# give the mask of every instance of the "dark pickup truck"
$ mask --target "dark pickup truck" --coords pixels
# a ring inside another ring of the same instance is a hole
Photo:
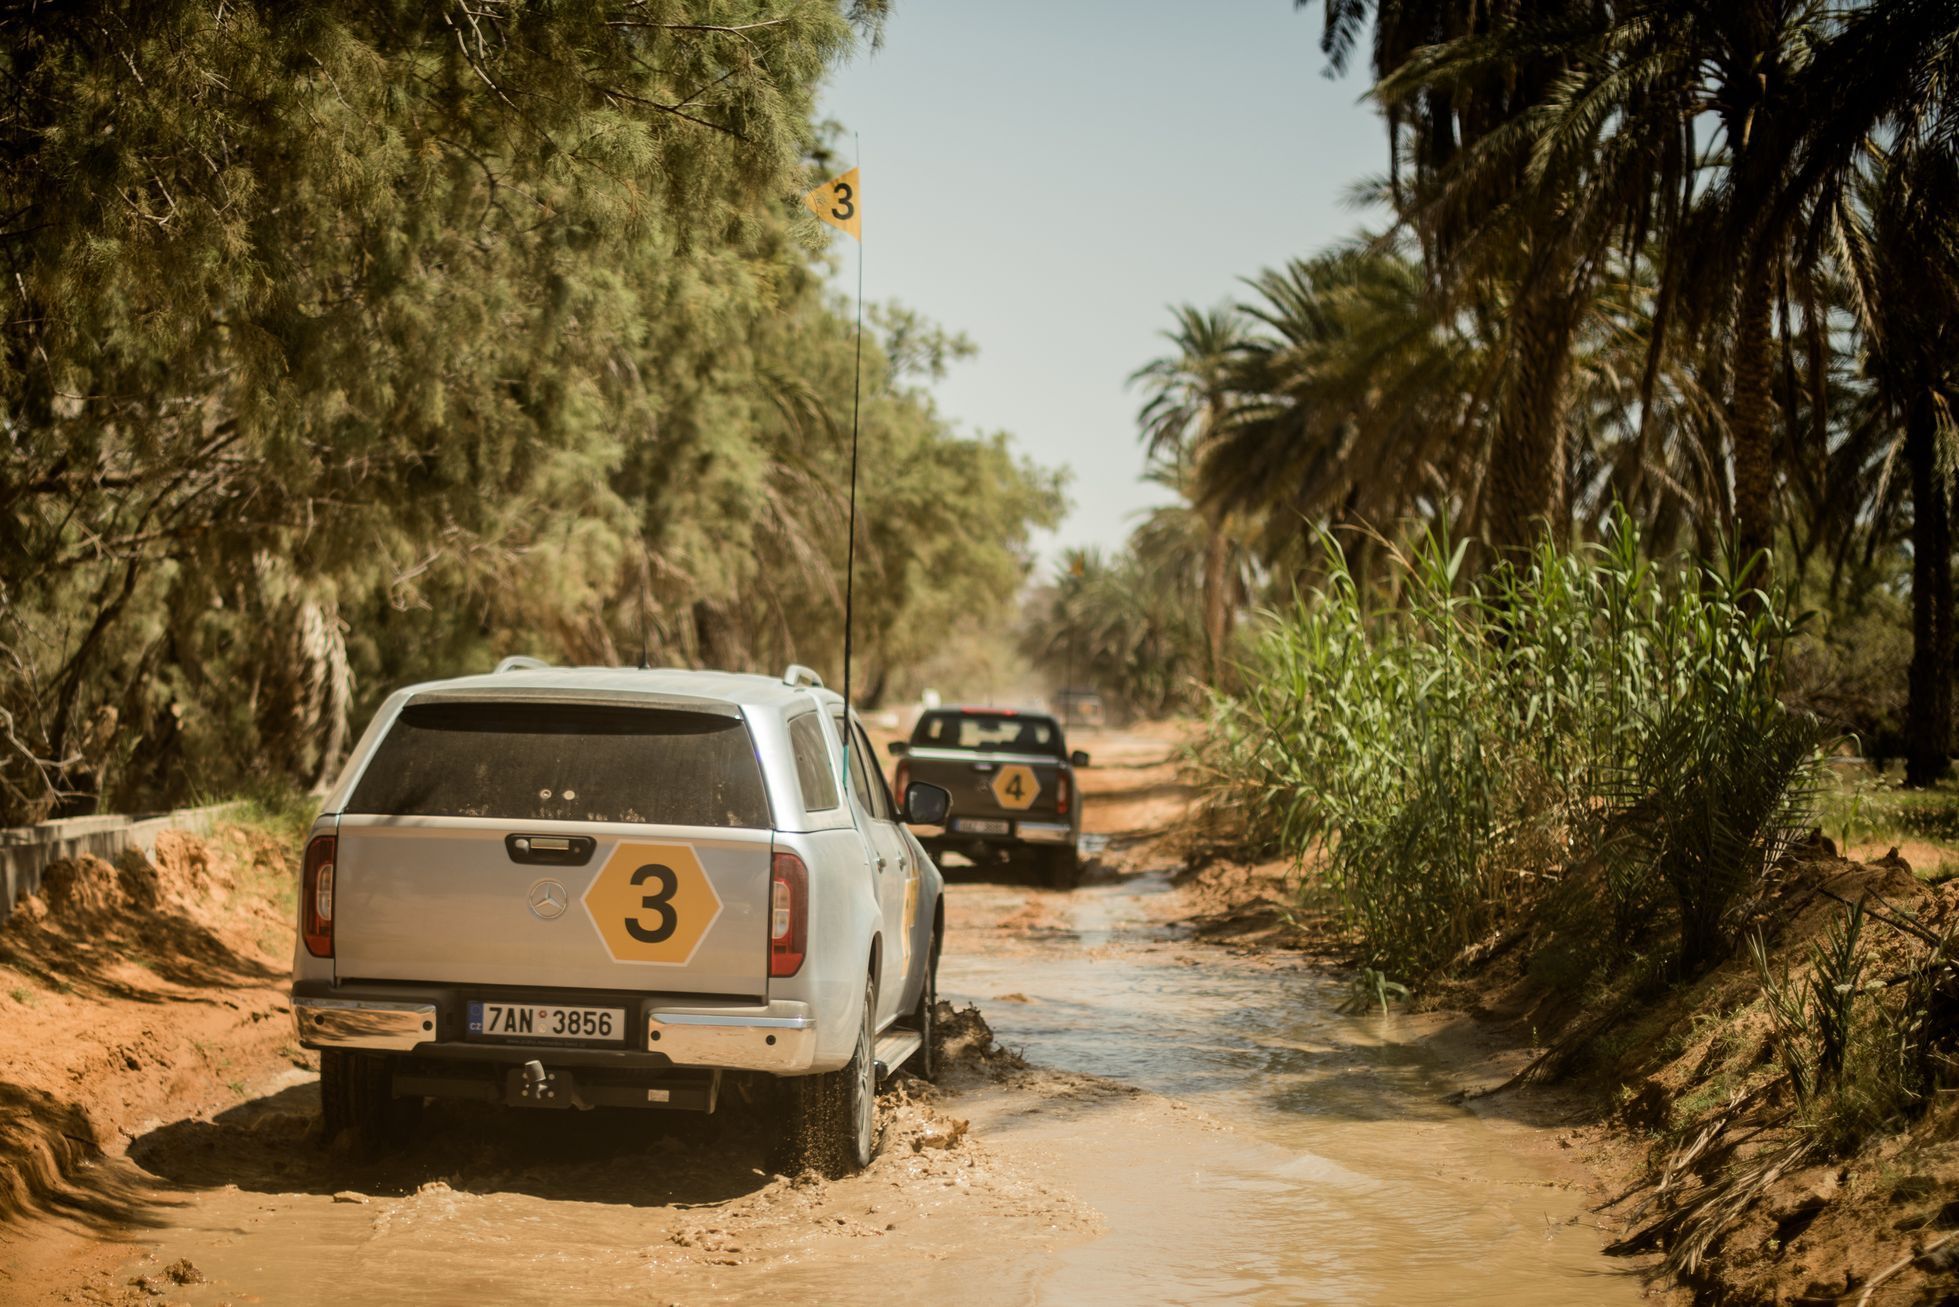
[[[1067,751],[1060,726],[1048,715],[990,708],[929,709],[919,720],[909,741],[895,741],[888,747],[899,760],[896,771],[898,788],[917,780],[941,786],[953,795],[953,816],[942,834],[919,836],[936,861],[945,852],[958,852],[976,861],[991,853],[1027,856],[1045,883],[1056,888],[1072,887],[1078,876],[1082,805],[1074,772],[1090,763],[1087,753]]]

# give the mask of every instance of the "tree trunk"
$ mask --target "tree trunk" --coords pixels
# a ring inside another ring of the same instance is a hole
[[[880,663],[870,681],[868,688],[857,696],[861,708],[867,711],[881,707],[888,689],[890,668]]]
[[[1514,371],[1502,394],[1492,446],[1485,515],[1492,562],[1508,557],[1515,560],[1530,550],[1547,530],[1558,541],[1567,535],[1569,519],[1566,491],[1565,395],[1572,331],[1569,287],[1564,276],[1537,275],[1520,292],[1515,308]]]
[[[1774,460],[1772,448],[1774,422],[1772,310],[1768,264],[1751,262],[1745,268],[1739,297],[1730,423],[1733,442],[1733,467],[1738,563],[1747,564],[1774,545]],[[1771,578],[1760,572],[1753,579],[1763,585]]]
[[[1204,621],[1209,663],[1210,683],[1215,687],[1221,686],[1226,643],[1230,625],[1229,562],[1230,543],[1220,524],[1214,523],[1210,526],[1204,566]]]
[[[1953,654],[1952,538],[1949,483],[1937,455],[1937,421],[1929,399],[1921,396],[1912,403],[1907,419],[1905,450],[1911,478],[1913,505],[1912,544],[1913,559],[1912,586],[1913,652],[1909,666],[1905,782],[1910,787],[1930,786],[1950,770]]]

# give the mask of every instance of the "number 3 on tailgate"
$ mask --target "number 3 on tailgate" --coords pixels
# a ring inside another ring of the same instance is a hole
[[[618,962],[685,966],[719,915],[722,904],[693,847],[683,844],[625,842],[615,848],[585,894],[583,902],[610,954]]]

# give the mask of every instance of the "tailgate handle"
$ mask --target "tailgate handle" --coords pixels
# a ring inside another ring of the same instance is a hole
[[[513,862],[536,865],[569,866],[583,866],[592,858],[596,842],[593,837],[526,834],[506,835],[505,844],[508,855]]]

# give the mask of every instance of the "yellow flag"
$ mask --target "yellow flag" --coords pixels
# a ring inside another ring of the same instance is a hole
[[[804,203],[819,219],[846,232],[861,242],[861,194],[858,168],[853,168],[844,174],[813,189],[804,196]]]

